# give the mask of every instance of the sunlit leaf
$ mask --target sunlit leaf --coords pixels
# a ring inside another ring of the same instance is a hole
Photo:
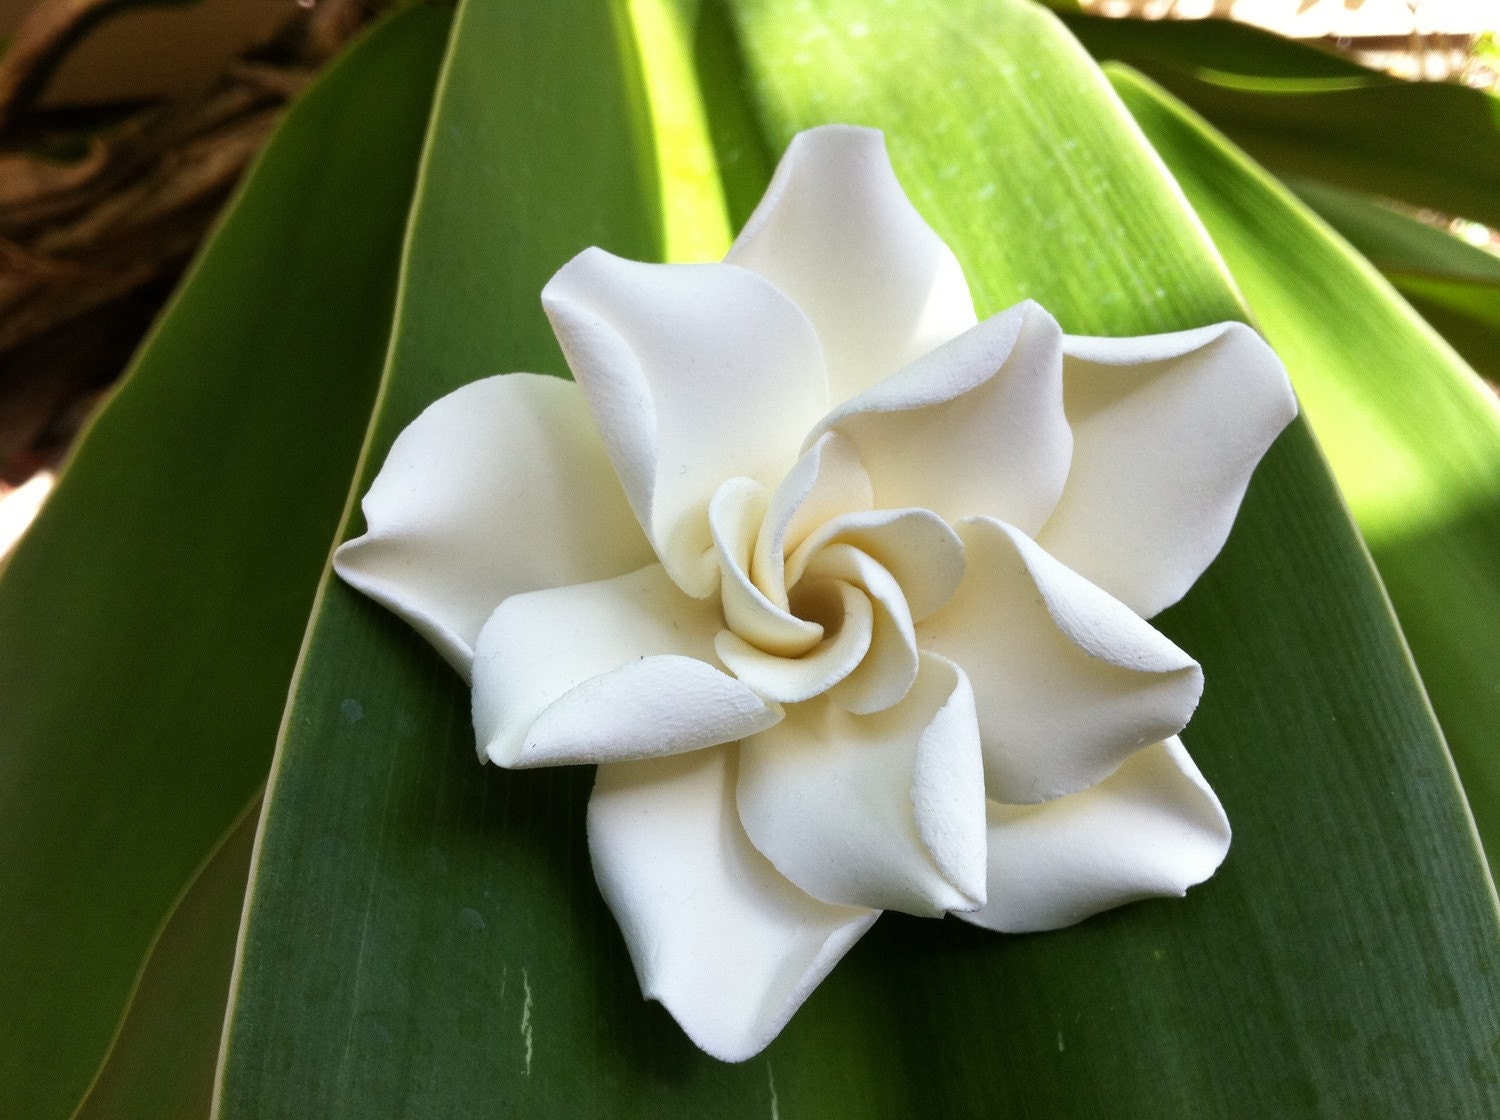
[[[1500,256],[1468,244],[1444,230],[1431,226],[1367,195],[1311,180],[1291,178],[1285,184],[1366,257],[1477,371],[1492,381],[1500,381]]]
[[[1500,852],[1500,760],[1495,731],[1500,724],[1500,688],[1493,671],[1500,653],[1500,405],[1475,375],[1364,261],[1270,177],[1148,81],[1123,68],[1111,68],[1117,87],[1210,230],[1268,336],[1289,365],[1301,399],[1375,555],[1455,754],[1472,807],[1492,856]],[[1437,251],[1424,238],[1405,242],[1406,258]]]
[[[1261,32],[1203,20],[1147,29],[1125,22],[1070,14],[1067,19],[1097,57],[1131,63],[1195,110],[1257,160],[1276,173],[1316,179],[1500,226],[1500,96],[1456,83],[1418,83],[1402,81]]]
[[[424,643],[381,609],[330,582],[314,621],[273,774],[223,1072],[222,1117],[805,1115],[1230,1115],[1250,1101],[1266,1114],[1437,1115],[1483,1111],[1495,1104],[1495,906],[1446,754],[1373,572],[1304,425],[1295,426],[1264,464],[1226,553],[1163,625],[1204,663],[1210,685],[1188,737],[1238,827],[1229,864],[1185,901],[1142,903],[1055,934],[1005,938],[958,925],[886,916],[758,1060],[728,1067],[698,1053],[659,1008],[643,1003],[618,934],[594,887],[583,840],[586,771],[502,773],[475,765],[465,687]],[[984,311],[1034,295],[1074,330],[1138,334],[1243,314],[1221,264],[1096,68],[1049,16],[1010,0],[876,7],[850,0],[788,5],[768,2],[707,7],[677,42],[694,44],[730,213],[739,216],[793,130],[832,119],[883,126],[908,190],[962,257]],[[630,24],[583,2],[552,7],[472,0],[462,6],[412,222],[394,345],[360,487],[397,431],[430,399],[478,375],[509,369],[563,370],[536,300],[547,274],[589,242],[646,259],[663,250],[656,196],[659,169],[692,167],[650,143]]]

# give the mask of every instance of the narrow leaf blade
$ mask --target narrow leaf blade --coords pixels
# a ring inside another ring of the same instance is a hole
[[[1495,1033],[1494,902],[1474,847],[1443,850],[1468,827],[1447,758],[1369,565],[1304,427],[1296,427],[1267,461],[1226,555],[1166,626],[1207,665],[1212,686],[1191,741],[1241,828],[1239,849],[1217,879],[1184,902],[1144,903],[1060,933],[1021,939],[888,915],[837,969],[760,1059],[729,1067],[697,1053],[659,1008],[643,1004],[618,934],[594,887],[582,835],[586,772],[485,773],[474,765],[465,688],[399,621],[330,583],[298,679],[271,792],[223,1075],[221,1117],[515,1114],[544,1116],[933,1115],[1165,1115],[1230,1112],[1252,1094],[1277,1115],[1469,1105],[1482,1098],[1467,1077]],[[705,9],[710,125],[721,155],[730,136],[760,133],[725,190],[735,214],[754,169],[797,128],[835,118],[886,127],[908,190],[961,254],[987,311],[1027,294],[1044,299],[1072,329],[1143,333],[1243,314],[1221,265],[1097,70],[1056,25],[1028,7],[1002,2],[870,8],[852,2]],[[534,301],[546,273],[589,239],[638,258],[658,251],[649,180],[656,156],[623,113],[622,46],[580,6],[539,17],[517,5],[468,0],[438,112],[404,280],[406,296],[366,478],[396,430],[432,397],[483,371],[562,368]],[[517,135],[508,105],[558,106],[544,128]]]
[[[1111,67],[1116,86],[1182,186],[1231,266],[1264,329],[1292,370],[1296,387],[1380,567],[1452,747],[1478,823],[1492,857],[1500,850],[1500,756],[1495,749],[1495,727],[1500,724],[1500,691],[1493,683],[1500,652],[1500,406],[1477,377],[1362,259],[1296,202],[1285,189],[1152,83],[1127,69]],[[1432,242],[1407,238],[1403,252],[1434,254]]]
[[[1258,161],[1276,173],[1320,180],[1500,226],[1500,99],[1493,93],[1455,83],[1407,83],[1261,32],[1224,26],[1216,21],[1187,21],[1167,27],[1137,28],[1134,23],[1071,14],[1066,18],[1097,58],[1121,61],[1135,66],[1203,116]]]
[[[0,1097],[7,1112],[26,1117],[66,1117],[77,1104],[107,1049],[152,938],[195,868],[263,782],[304,620],[340,513],[383,351],[404,211],[444,16],[425,7],[363,44],[294,108],[116,395],[91,427],[55,492],[0,579],[0,965]]]
[[[902,991],[886,1021],[954,1031],[936,1047],[963,1076],[936,1079],[934,1111],[956,1111],[980,1099],[995,1113],[1078,1115],[1231,1114],[1249,1098],[1270,1114],[1437,1114],[1494,1108],[1496,905],[1451,764],[1368,560],[1303,424],[1295,424],[1262,464],[1225,553],[1162,626],[1205,664],[1208,691],[1185,736],[1236,824],[1236,848],[1215,878],[1182,903],[1143,904],[1058,934],[982,946],[966,935],[925,953],[914,922],[880,929],[832,978]],[[872,18],[856,4],[830,0],[791,9],[764,1],[739,5],[753,89],[776,138],[832,118],[885,127],[902,177],[966,267],[983,312],[1035,295],[1073,331],[1123,334],[1244,314],[1201,231],[1092,70],[1040,12],[1020,4],[979,2]]]

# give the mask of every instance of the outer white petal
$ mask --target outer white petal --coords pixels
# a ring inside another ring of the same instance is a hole
[[[791,707],[784,722],[741,743],[737,804],[751,841],[794,883],[825,902],[900,910],[920,915],[975,908],[984,902],[985,830],[980,751],[971,690],[963,673],[947,660],[924,653],[918,679],[903,703],[873,716],[853,716],[826,697]]]
[[[1147,618],[1179,599],[1222,548],[1253,470],[1275,437],[1296,416],[1297,406],[1283,367],[1272,350],[1248,326],[1230,322],[1184,332],[1124,339],[1066,337],[1064,374],[1066,410],[1076,438],[1073,465],[1061,500],[1037,539],[1052,554]]]
[[[476,381],[434,402],[397,437],[383,467],[361,503],[369,529],[337,550],[333,565],[342,579],[411,623],[467,680],[476,638],[496,605],[512,594],[619,575],[651,562],[652,552],[629,508],[577,386],[553,377],[516,373]]]
[[[611,580],[514,596],[500,605],[481,633],[474,663],[474,718],[480,753],[507,767],[611,761],[676,753],[732,741],[776,723],[781,712],[714,665],[713,638],[720,624],[716,605],[690,598],[674,585],[660,565],[654,565]]]
[[[1063,406],[1061,332],[1053,317],[1029,300],[991,318],[908,365],[882,383],[838,407],[814,429],[813,437],[835,430],[853,442],[873,485],[877,508],[920,507],[930,509],[951,522],[970,515],[991,515],[1033,533],[1050,516],[1066,482],[1073,445]]]
[[[835,401],[851,397],[972,326],[976,320],[968,288],[956,258],[910,203],[895,176],[880,131],[844,125],[832,125],[801,132],[791,142],[766,193],[725,260],[765,275],[807,312],[822,339]]]
[[[724,1061],[742,1061],[764,1049],[837,962],[879,916],[873,909],[830,906],[813,899],[787,881],[747,840],[733,804],[734,759],[732,747],[669,758],[601,766],[588,812],[589,839],[596,879],[623,932],[644,994],[663,1003],[698,1047]]]
[[[827,407],[827,382],[817,336],[801,310],[763,277],[726,264],[672,265],[642,264],[589,248],[565,265],[546,285],[541,297],[575,377],[583,390],[631,504],[670,574],[690,595],[707,596],[718,585],[706,511],[714,492],[729,477],[744,476],[773,488],[798,459],[802,437]]]
[[[1038,806],[989,805],[988,903],[982,910],[957,915],[980,926],[1004,932],[1029,932],[1066,927],[1105,909],[1152,896],[1182,896],[1189,887],[1207,879],[1222,862],[1230,843],[1230,826],[1219,802],[1178,739],[1174,738],[1141,750],[1110,777],[1093,788]]]
[[[964,583],[945,609],[920,624],[918,645],[943,654],[965,667],[974,686],[985,755],[986,787],[990,797],[1002,802],[1033,803],[1076,792],[1104,778],[1141,747],[1177,733],[1185,726],[1200,698],[1204,678],[1196,662],[1127,607],[1070,570],[1014,528],[987,518],[960,523],[968,564]]]

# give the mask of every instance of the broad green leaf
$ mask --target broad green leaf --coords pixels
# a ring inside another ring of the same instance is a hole
[[[263,782],[301,634],[347,489],[385,344],[401,231],[445,16],[423,7],[360,45],[293,109],[119,390],[89,430],[51,499],[0,578],[0,914],[0,1112],[28,1118],[67,1117],[78,1103],[107,1050],[150,944],[189,877]]]
[[[582,1086],[590,1109],[612,1111],[610,1092],[632,1084],[650,1036],[639,1029],[643,1009],[614,927],[594,889],[584,846],[582,810],[591,775],[578,770],[505,774],[476,764],[467,689],[421,640],[382,609],[335,581],[327,583],[310,632],[270,784],[222,1069],[218,1115],[228,1118],[538,1115],[580,1115],[560,1103]],[[357,491],[363,492],[397,432],[432,399],[478,377],[509,370],[565,371],[539,302],[540,287],[571,256],[594,243],[629,257],[652,259],[662,254],[661,220],[646,98],[622,10],[587,0],[538,5],[525,0],[468,0],[458,9],[412,212],[394,337]],[[657,1011],[650,1034],[669,1034]]]
[[[1208,20],[1150,29],[1155,36],[1129,22],[1070,15],[1067,20],[1098,58],[1124,61],[1138,68],[1200,114],[1273,172],[1325,181],[1500,226],[1500,100],[1495,94],[1454,83],[1410,83],[1323,56],[1318,52],[1256,32],[1231,30]]]
[[[1500,855],[1500,759],[1495,732],[1500,723],[1500,688],[1493,673],[1500,652],[1500,406],[1478,378],[1363,260],[1272,179],[1181,106],[1133,71],[1111,67],[1116,87],[1176,177],[1223,253],[1267,335],[1287,362],[1302,402],[1380,567],[1445,730],[1491,856]],[[1436,251],[1426,240],[1408,244],[1407,253]]]
[[[973,1055],[936,1112],[976,1099],[1033,1111],[1139,1115],[1228,1114],[1252,1095],[1267,1114],[1432,1115],[1477,1110],[1495,1094],[1493,961],[1497,945],[1494,900],[1450,766],[1375,580],[1318,456],[1299,424],[1263,463],[1228,548],[1195,591],[1163,621],[1178,642],[1201,658],[1210,684],[1186,737],[1228,806],[1238,845],[1217,877],[1184,903],[1142,906],[1062,934],[1012,941],[981,954],[965,936],[963,957],[936,954],[895,981],[910,991],[901,1021],[957,1019],[943,1053]],[[1042,16],[1011,5],[965,5],[906,19],[865,19],[854,4],[827,3],[793,14],[749,4],[743,24],[759,95],[779,139],[819,119],[843,119],[885,127],[900,170],[932,222],[959,253],[986,312],[1029,294],[1055,310],[1067,329],[1100,333],[1186,325],[1241,312],[1171,191],[1145,166],[1090,72],[1037,48],[1049,39]],[[977,1039],[974,1024],[983,1006],[1005,1016],[1006,1026]],[[984,80],[953,60],[982,56]]]
[[[155,942],[107,1060],[74,1116],[74,1120],[182,1120],[208,1116],[220,1035],[260,803],[258,794],[191,882]]]
[[[617,930],[596,893],[583,839],[588,772],[498,772],[475,765],[465,687],[403,623],[328,581],[302,661],[270,786],[222,1075],[220,1117],[1115,1115],[1229,1115],[1251,1098],[1268,1114],[1443,1115],[1495,1104],[1495,907],[1446,755],[1374,575],[1304,426],[1296,426],[1266,461],[1226,553],[1165,625],[1205,664],[1211,685],[1189,740],[1238,824],[1237,848],[1217,878],[1184,901],[1143,903],[1052,935],[1002,938],[956,923],[885,917],[758,1060],[727,1067],[695,1051],[660,1008],[643,1003]],[[1243,314],[1225,271],[1097,70],[1049,16],[1009,0],[885,6],[829,0],[707,7],[693,36],[731,215],[796,128],[834,119],[882,125],[915,200],[961,254],[985,311],[1033,294],[1076,330],[1143,333]],[[549,7],[471,0],[461,9],[411,227],[396,335],[360,485],[366,485],[395,432],[432,398],[477,375],[508,369],[563,370],[536,301],[546,275],[590,241],[638,258],[661,251],[653,182],[663,166],[642,126],[628,26],[581,2]]]
[[[1285,184],[1366,257],[1478,372],[1493,381],[1500,381],[1500,257],[1468,244],[1441,229],[1434,228],[1368,196],[1310,180],[1291,178]]]

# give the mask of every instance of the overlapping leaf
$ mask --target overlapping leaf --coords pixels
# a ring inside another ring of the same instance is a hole
[[[1151,83],[1124,69],[1111,69],[1117,88],[1203,218],[1265,330],[1288,364],[1302,400],[1380,567],[1452,746],[1474,811],[1492,854],[1500,849],[1500,754],[1495,750],[1500,697],[1493,673],[1500,644],[1500,407],[1475,375],[1363,260],[1299,205],[1289,193]],[[1404,228],[1407,240],[1385,242],[1406,261],[1428,260],[1444,246],[1418,234],[1445,234]],[[1478,273],[1488,266],[1482,259],[1470,265]]]
[[[0,1113],[29,1118],[67,1117],[78,1103],[108,1048],[151,942],[188,880],[263,781],[301,634],[345,495],[384,349],[404,215],[445,22],[443,13],[423,7],[363,43],[294,109],[143,351],[127,381],[91,428],[49,503],[0,579],[0,988]]]
[[[696,1052],[659,1009],[642,1003],[618,934],[595,892],[582,839],[586,772],[484,772],[474,763],[465,690],[439,658],[396,620],[336,584],[327,585],[297,679],[269,795],[224,1066],[220,1114],[227,1117],[533,1115],[1230,1115],[1250,1099],[1271,1114],[1442,1115],[1495,1106],[1496,910],[1450,766],[1374,575],[1304,426],[1298,425],[1265,462],[1225,554],[1164,626],[1205,664],[1210,687],[1188,735],[1237,826],[1236,848],[1219,876],[1184,902],[1143,903],[1056,934],[1011,939],[949,924],[888,917],[846,960],[760,1060],[726,1067]],[[1012,0],[878,7],[842,0],[794,5],[748,2],[703,11],[696,36],[709,121],[734,213],[794,129],[834,119],[884,127],[908,191],[963,259],[983,311],[1033,295],[1077,332],[1144,333],[1242,314],[1223,268],[1096,69],[1048,16]],[[645,258],[660,249],[654,153],[628,25],[585,3],[549,7],[471,0],[461,9],[411,226],[395,341],[362,475],[367,480],[397,430],[427,401],[466,380],[502,369],[563,370],[535,299],[546,276],[586,243]]]
[[[1292,177],[1285,184],[1368,259],[1477,371],[1493,383],[1500,382],[1500,257],[1468,244],[1448,232],[1425,223],[1378,199],[1324,183]]]
[[[1070,13],[1065,19],[1097,58],[1123,61],[1137,67],[1199,113],[1262,164],[1278,174],[1311,178],[1500,226],[1500,97],[1455,83],[1408,83],[1255,30],[1209,21],[1158,28]]]

